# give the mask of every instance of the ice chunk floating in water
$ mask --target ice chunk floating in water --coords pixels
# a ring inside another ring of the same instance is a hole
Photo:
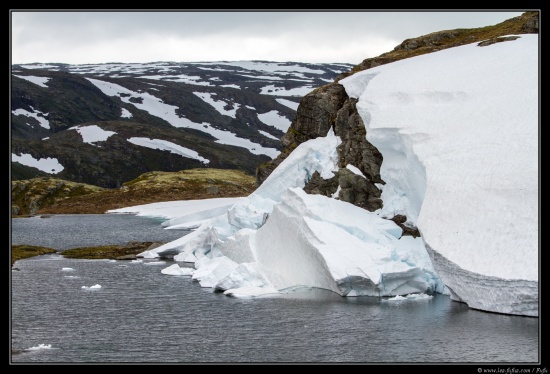
[[[86,286],[83,286],[81,287],[82,289],[91,290],[101,289],[102,287],[101,285],[97,284],[90,286],[91,287]]]
[[[194,272],[194,268],[185,267],[181,267],[177,264],[173,264],[173,265],[161,270],[161,273],[167,275],[190,275]]]
[[[37,350],[48,349],[52,349],[52,345],[50,344],[39,344],[38,346],[34,346],[27,349],[27,350],[32,351]]]

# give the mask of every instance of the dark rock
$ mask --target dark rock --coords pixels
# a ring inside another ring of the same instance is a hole
[[[510,36],[508,37],[498,37],[483,41],[478,43],[477,46],[478,46],[482,47],[501,42],[510,41],[511,41],[515,40],[521,37],[517,36]]]
[[[303,189],[306,193],[311,194],[317,194],[329,197],[333,195],[337,191],[338,185],[338,177],[337,175],[327,180],[323,179],[320,175],[316,170],[309,181]]]
[[[384,183],[380,176],[380,169],[383,159],[382,154],[370,143],[366,140],[366,130],[362,119],[358,113],[356,107],[357,99],[349,98],[338,112],[335,127],[335,134],[341,138],[342,142],[338,147],[339,165],[342,169],[348,164],[355,166],[362,172],[373,185],[370,191],[373,194],[379,194],[378,190],[373,183]]]
[[[374,211],[382,207],[382,201],[380,198],[380,192],[373,183],[363,176],[357,175],[345,167],[338,170],[338,181],[341,188],[339,194],[339,199],[370,211]]]
[[[286,147],[278,158],[260,166],[257,171],[257,183],[261,184],[270,174],[288,155],[292,150],[305,141],[326,135],[331,127],[342,142],[337,149],[339,159],[338,163],[340,168],[333,178],[326,180],[321,178],[318,172],[314,173],[304,188],[307,193],[331,196],[341,187],[338,198],[370,211],[374,211],[382,207],[381,192],[374,183],[384,183],[380,176],[380,166],[382,162],[382,155],[374,146],[367,141],[365,126],[356,108],[357,99],[353,99],[348,97],[343,86],[337,83],[332,83],[311,92],[302,99],[294,121],[282,140]],[[349,164],[356,166],[365,176],[356,175],[345,167]]]
[[[539,12],[537,11],[529,11],[531,12],[526,12],[519,18],[523,18],[523,23],[521,27],[521,32],[524,33],[538,33],[539,31]]]
[[[348,97],[343,86],[339,84],[332,83],[318,88],[314,90],[302,98],[295,117],[290,126],[287,132],[280,140],[286,148],[274,159],[261,164],[256,171],[257,184],[260,186],[276,167],[300,144],[308,140],[326,136],[330,128],[334,127],[338,111]]]
[[[391,220],[397,224],[403,231],[403,235],[407,235],[415,237],[413,238],[419,237],[421,236],[419,230],[415,227],[410,227],[405,225],[406,220],[407,222],[407,217],[404,215],[395,215]]]
[[[450,31],[442,31],[433,33],[423,36],[403,41],[401,44],[394,48],[394,51],[404,50],[407,51],[414,50],[422,47],[431,46],[439,46],[448,40],[457,38],[456,37],[460,34],[460,30],[454,30]]]
[[[208,188],[207,186],[207,191],[210,195],[211,194],[215,195],[219,193],[219,188],[216,186],[209,186]]]
[[[291,125],[291,129],[283,136],[281,140],[284,146],[288,146],[293,143],[300,144],[308,140],[327,135],[329,129],[333,127],[336,119],[337,112],[342,106],[344,102],[348,97],[343,86],[339,84],[329,84],[316,89],[302,98],[295,117]]]

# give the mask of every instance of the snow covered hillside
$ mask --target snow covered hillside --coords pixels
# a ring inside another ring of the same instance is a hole
[[[499,313],[538,316],[539,232],[538,91],[538,35],[521,35],[516,39],[480,47],[475,43],[403,60],[363,71],[340,81],[350,98],[357,98],[357,109],[367,131],[366,138],[384,155],[380,175],[385,184],[376,184],[382,191],[383,208],[372,212],[340,200],[338,191],[331,196],[309,195],[303,189],[316,170],[325,181],[338,170],[338,147],[342,141],[331,128],[325,136],[303,142],[276,168],[256,191],[228,208],[186,212],[183,204],[180,216],[172,211],[166,226],[197,228],[192,233],[141,255],[148,258],[173,257],[177,261],[195,263],[195,269],[190,275],[204,287],[213,287],[233,296],[250,296],[282,292],[301,286],[326,288],[344,296],[392,296],[416,293],[444,293],[477,309]],[[408,226],[419,228],[422,237],[402,235],[402,229],[388,218],[405,214]],[[148,207],[118,209],[112,213],[138,213]],[[165,274],[184,274],[176,263]],[[346,169],[361,174],[352,164]]]

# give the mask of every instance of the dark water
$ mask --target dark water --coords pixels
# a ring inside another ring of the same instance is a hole
[[[37,216],[30,218],[24,218],[12,219],[12,244],[40,245],[60,250],[81,247],[101,245],[112,245],[125,244],[131,241],[156,242],[168,242],[184,236],[189,231],[181,230],[168,230],[160,225],[163,220],[159,219],[140,217],[128,214],[68,214],[66,215],[53,215]]]
[[[160,265],[123,261],[63,259],[60,255],[47,255],[19,261],[11,274],[11,363],[325,363],[535,363],[539,361],[539,319],[487,313],[470,309],[464,304],[451,301],[448,296],[439,295],[427,300],[388,301],[369,297],[344,298],[328,291],[311,289],[292,292],[276,296],[247,299],[232,298],[200,286],[188,277],[168,276],[160,273],[170,262]],[[111,229],[127,220],[133,225],[139,217],[100,215]],[[73,222],[95,220],[99,217],[55,217]],[[99,228],[83,223],[87,238]],[[14,235],[23,240],[25,235],[14,225]],[[52,345],[49,349],[27,350],[42,345]],[[81,289],[100,283],[101,289]],[[36,233],[31,224],[23,229]],[[55,230],[43,230],[51,237]]]

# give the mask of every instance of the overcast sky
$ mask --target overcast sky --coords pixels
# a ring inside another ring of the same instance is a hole
[[[427,11],[381,11],[377,10],[329,11],[312,10],[302,11],[156,11],[88,11],[11,10],[11,63],[68,63],[75,64],[117,62],[144,62],[167,61],[182,62],[256,60],[308,62],[342,62],[356,64],[365,59],[390,51],[404,40],[437,31],[461,28],[472,28],[493,25],[522,14],[524,10],[517,11]]]

